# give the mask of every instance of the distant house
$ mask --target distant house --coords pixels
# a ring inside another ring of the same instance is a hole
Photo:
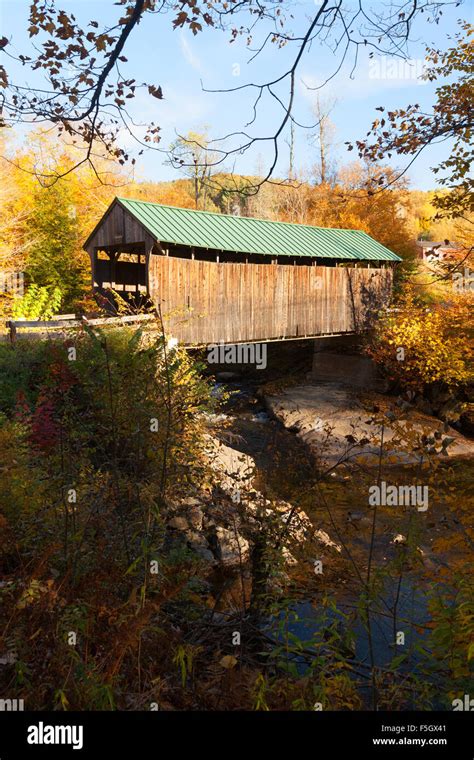
[[[377,309],[390,298],[393,268],[401,258],[361,231],[324,228],[184,209],[147,202],[116,198],[83,245],[91,257],[93,285],[99,291],[113,290],[129,299],[145,293],[162,312],[167,330],[184,343],[202,344],[222,341],[228,343],[286,339],[348,333],[358,330],[369,310]]]
[[[456,257],[462,249],[457,244],[446,239],[443,241],[438,242],[422,240],[418,240],[416,244],[418,253],[418,258],[428,263],[432,263],[441,262],[447,259],[451,259]]]

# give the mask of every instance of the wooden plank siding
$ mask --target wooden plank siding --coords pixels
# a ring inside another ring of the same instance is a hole
[[[141,224],[128,212],[117,204],[111,207],[96,229],[88,244],[88,250],[92,250],[95,248],[106,248],[114,245],[147,243],[150,249],[153,244],[153,239]]]
[[[167,331],[185,344],[229,343],[286,339],[347,333],[362,329],[368,310],[379,308],[390,297],[393,272],[389,264],[384,268],[362,268],[342,266],[317,266],[302,262],[272,263],[270,255],[264,263],[243,263],[248,254],[236,251],[231,254],[240,257],[240,261],[211,261],[221,254],[217,249],[200,248],[194,259],[195,245],[188,246],[189,257],[174,244],[155,238],[133,214],[116,201],[110,207],[87,241],[86,247],[91,259],[93,284],[100,288],[110,286],[125,296],[146,291],[157,306],[161,307]],[[124,254],[141,255],[140,263],[130,262]],[[110,259],[98,258],[98,251],[104,251]],[[325,260],[323,247],[319,261]]]
[[[130,248],[146,255],[147,260],[155,243],[154,239],[136,219],[117,203],[111,207],[89,240],[87,246],[87,251],[91,259],[92,283],[104,281],[108,281],[112,278],[121,283],[121,280],[116,276],[112,277],[110,268],[106,267],[107,262],[97,261],[96,252],[102,250],[109,252],[121,248],[125,251]],[[119,275],[125,274],[124,284],[132,284],[136,282],[143,284],[148,288],[148,266],[145,265],[144,279],[141,272],[129,276],[127,271],[130,267],[124,266],[124,262],[117,261],[113,267],[114,271],[118,266]]]
[[[390,296],[393,272],[389,269],[228,263],[216,263],[151,254],[149,261],[149,293],[156,305],[161,307],[167,332],[186,344],[227,343],[272,340],[344,333],[363,328],[368,311],[380,307]]]

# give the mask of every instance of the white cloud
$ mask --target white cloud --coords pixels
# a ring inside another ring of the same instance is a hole
[[[195,53],[192,48],[184,32],[181,30],[179,37],[180,48],[182,53],[184,57],[187,62],[193,69],[201,74],[205,74],[205,68],[202,63],[199,57]]]
[[[318,92],[325,95],[336,95],[338,99],[346,101],[360,100],[381,94],[385,92],[423,86],[428,82],[421,78],[424,66],[423,58],[410,61],[382,56],[378,58],[361,60],[351,79],[346,66]],[[301,96],[309,101],[313,101],[318,90],[313,89],[322,86],[328,77],[319,76],[307,71],[301,75],[299,89]]]
[[[130,106],[129,110],[135,122],[144,126],[131,127],[133,134],[143,140],[147,130],[147,125],[152,121],[161,127],[161,140],[157,147],[166,151],[167,147],[176,137],[176,132],[185,133],[208,120],[214,110],[214,98],[210,95],[204,97],[200,90],[180,89],[164,83],[163,88],[164,96],[163,100],[157,100],[151,97],[145,92],[140,92]],[[126,129],[121,129],[120,144],[129,149],[140,149],[132,136]]]

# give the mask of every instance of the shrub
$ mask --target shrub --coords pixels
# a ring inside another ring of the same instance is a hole
[[[28,288],[24,296],[13,303],[12,314],[12,318],[17,320],[21,319],[30,320],[48,319],[59,312],[62,300],[62,294],[61,290],[58,286],[54,287],[38,286],[33,282]]]
[[[3,413],[0,417],[0,525],[4,539],[0,545],[0,565],[5,582],[1,589],[0,649],[14,652],[16,663],[2,670],[0,688],[24,696],[26,688],[29,708],[113,708],[121,693],[119,682],[126,682],[127,652],[139,645],[165,649],[175,645],[172,629],[159,633],[152,619],[163,603],[177,595],[195,573],[192,557],[181,557],[178,567],[164,547],[163,517],[169,500],[203,479],[203,466],[200,459],[202,427],[200,411],[213,407],[209,386],[185,351],[175,350],[168,354],[162,337],[145,339],[143,333],[124,328],[105,332],[85,332],[66,342],[19,342],[16,348],[2,346],[0,353],[0,396]],[[67,646],[67,632],[77,633],[77,646]],[[159,574],[150,574],[150,561],[158,562]],[[14,672],[21,672],[21,682],[15,680]]]
[[[385,311],[376,323],[367,351],[397,387],[427,394],[434,385],[442,386],[450,390],[465,386],[472,381],[473,333],[470,314],[472,303],[470,296],[454,297],[448,302],[435,304],[429,308],[416,302],[412,291],[407,291],[397,310]]]

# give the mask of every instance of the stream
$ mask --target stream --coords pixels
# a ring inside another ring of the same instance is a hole
[[[224,409],[232,436],[232,447],[254,458],[259,472],[254,482],[260,491],[302,507],[310,517],[317,528],[322,527],[334,541],[339,540],[325,517],[314,508],[308,495],[316,471],[314,463],[304,443],[266,412],[265,401],[255,381],[233,382],[216,385],[216,394],[222,386],[231,396]],[[287,614],[267,621],[265,630],[280,642],[288,633],[296,635],[310,650],[312,640],[324,638],[331,626],[344,641],[351,630],[346,652],[356,670],[368,673],[370,668],[369,640],[367,630],[357,609],[360,604],[361,585],[352,573],[350,578],[344,577],[337,570],[322,582],[322,588],[316,590],[311,584],[298,590]],[[416,647],[421,644],[426,634],[429,617],[426,579],[417,567],[410,567],[401,574],[384,575],[376,602],[371,605],[372,651],[376,667],[388,669],[395,656],[405,654],[407,658],[397,666],[401,671],[416,673],[420,655]],[[399,550],[391,539],[398,531],[397,522],[382,516],[380,534],[378,527],[374,548],[374,571]],[[363,565],[367,560],[370,546],[371,524],[362,518],[357,529],[348,528],[345,543]],[[361,510],[361,505],[351,491],[351,478],[343,482],[329,483],[335,502],[341,501],[340,514],[352,514],[351,507]],[[394,638],[401,631],[404,635],[404,646],[394,645]],[[429,556],[429,547],[423,545],[423,553],[434,566],[438,558]],[[308,666],[306,660],[296,660],[297,668],[302,674]],[[326,595],[335,606],[329,608],[322,603]],[[396,602],[396,623],[392,613]],[[441,559],[440,564],[446,564],[446,557]]]

